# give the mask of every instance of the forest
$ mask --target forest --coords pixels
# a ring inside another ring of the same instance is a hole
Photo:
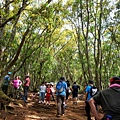
[[[0,68],[0,86],[2,85],[3,79],[7,72],[12,71],[12,79],[17,75],[21,76],[21,80],[24,80],[25,74],[30,74],[31,83],[30,90],[36,90],[42,81],[51,82],[57,82],[61,76],[63,76],[72,83],[76,81],[82,88],[86,82],[87,83],[89,79],[93,80],[99,89],[103,89],[108,87],[109,82],[109,78],[115,76],[120,76],[120,23],[120,4],[119,0],[114,1],[112,0],[1,0],[0,3]]]

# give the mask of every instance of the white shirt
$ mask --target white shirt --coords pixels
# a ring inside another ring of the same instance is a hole
[[[41,92],[46,92],[46,86],[44,85],[42,85],[39,87],[40,91]]]

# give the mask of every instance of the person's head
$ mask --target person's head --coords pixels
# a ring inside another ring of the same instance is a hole
[[[42,82],[41,85],[44,85],[46,83]]]
[[[18,80],[20,78],[17,76],[15,76],[15,79]]]
[[[26,74],[25,77],[28,78],[29,76],[30,75]]]
[[[88,82],[89,84],[93,84],[93,80],[89,80]]]
[[[11,75],[12,73],[13,72],[8,72],[8,75]]]
[[[47,87],[50,88],[51,87],[49,83]]]
[[[116,84],[114,83],[119,84],[120,84],[120,77],[114,77],[110,78],[110,84]]]
[[[21,77],[19,75],[18,77],[19,81]]]
[[[76,82],[73,83],[76,84]]]
[[[65,78],[64,77],[60,77],[60,81],[65,81]]]
[[[69,83],[69,80],[65,81],[68,83]]]

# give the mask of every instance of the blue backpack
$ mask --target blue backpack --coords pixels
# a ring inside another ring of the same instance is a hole
[[[64,86],[62,82],[63,81],[59,81],[56,86],[56,91],[59,93],[63,92],[64,88]]]

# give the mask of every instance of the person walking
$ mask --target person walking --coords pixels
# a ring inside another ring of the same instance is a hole
[[[46,91],[46,105],[50,105],[50,100],[52,92],[50,88],[50,84],[48,84]]]
[[[65,81],[65,78],[64,77],[60,77],[60,79],[56,85],[56,89],[57,101],[57,117],[61,117],[60,116],[65,114],[65,103],[66,93],[67,85]]]
[[[89,100],[92,98],[91,93],[91,88],[93,87],[93,83],[95,83],[91,80],[88,81],[88,86],[86,86],[85,93],[85,102],[86,106],[85,104],[85,109],[87,117],[87,120],[92,120],[91,117],[91,113],[90,115],[91,111],[89,103]]]
[[[110,78],[110,84],[109,88],[99,91],[98,94],[97,94],[90,99],[89,102],[91,109],[93,113],[97,120],[120,120],[120,77],[114,77]],[[95,103],[101,105],[102,108],[104,113],[104,116],[100,116],[95,106]]]
[[[46,86],[44,82],[42,82],[41,86],[39,88],[39,103],[44,103],[45,96],[46,90]]]
[[[24,96],[27,102],[28,95],[28,92],[30,84],[30,79],[28,74],[26,75],[25,75],[24,88]]]
[[[13,72],[8,72],[8,73],[4,78],[4,80],[2,86],[2,90],[7,96],[8,92],[8,88],[10,83],[10,78],[11,80],[10,76],[12,73]]]
[[[54,84],[53,82],[50,82],[50,86],[52,86],[50,88],[52,92],[52,96],[51,94],[52,98],[52,99],[55,103],[55,96],[54,98],[55,93]]]
[[[68,106],[67,104],[69,96],[71,92],[70,84],[69,80],[66,81],[67,85],[66,96],[65,104],[65,108],[69,107]]]
[[[72,87],[72,94],[73,100],[73,104],[76,104],[77,106],[78,94],[79,89],[80,91],[80,86],[77,85],[75,81]]]

